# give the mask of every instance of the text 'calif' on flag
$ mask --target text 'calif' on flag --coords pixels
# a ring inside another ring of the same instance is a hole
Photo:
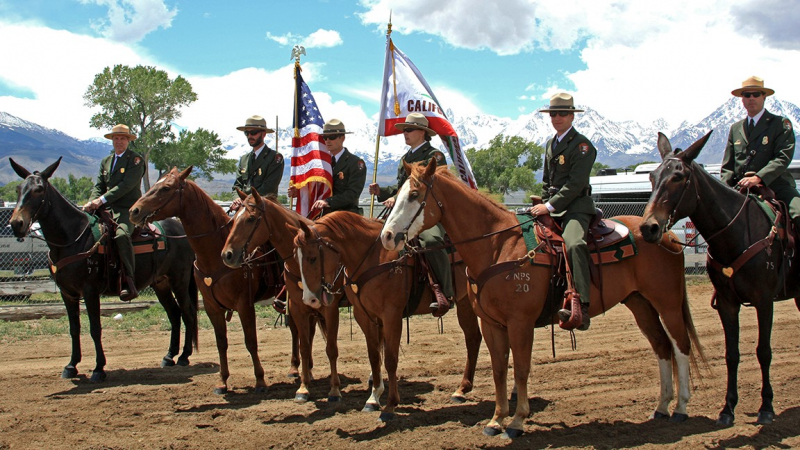
[[[330,197],[332,193],[332,177],[331,156],[325,144],[320,135],[323,129],[324,121],[309,88],[302,78],[299,62],[295,66],[295,99],[293,121],[294,135],[292,139],[292,151],[290,181],[290,185],[298,189],[298,199],[296,207],[298,213],[307,218],[315,201]]]
[[[424,114],[429,122],[429,127],[437,133],[446,147],[461,179],[474,190],[478,188],[470,165],[462,149],[456,132],[444,113],[431,89],[420,72],[404,53],[395,47],[391,38],[387,36],[387,43],[381,100],[381,107],[379,123],[379,136],[388,136],[402,133],[394,125],[405,121],[407,114],[415,112]]]

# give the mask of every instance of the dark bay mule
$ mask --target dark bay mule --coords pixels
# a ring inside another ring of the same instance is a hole
[[[326,343],[326,352],[330,365],[330,390],[328,394],[328,402],[341,401],[340,381],[337,366],[338,359],[339,295],[328,304],[320,308],[311,308],[302,302],[302,289],[299,285],[300,269],[294,256],[293,234],[285,225],[289,224],[298,227],[301,222],[310,225],[314,222],[282,206],[272,197],[262,198],[255,190],[249,197],[239,190],[239,195],[244,200],[243,207],[234,215],[233,224],[221,254],[222,260],[228,267],[237,268],[248,263],[250,256],[260,246],[267,243],[271,244],[277,252],[280,260],[285,262],[284,274],[288,298],[289,319],[293,322],[297,330],[301,358],[300,385],[295,396],[295,401],[302,402],[309,400],[309,384],[313,378],[311,370],[313,366],[312,350],[315,326],[319,325]],[[253,263],[258,264],[259,260],[255,259]]]
[[[432,291],[426,285],[418,305],[408,312],[409,296],[415,271],[411,261],[399,257],[398,252],[384,250],[378,242],[382,223],[349,212],[339,211],[320,218],[311,226],[302,221],[294,241],[301,270],[304,303],[315,308],[324,303],[331,285],[343,277],[355,318],[365,335],[371,368],[371,393],[363,411],[380,411],[380,397],[384,390],[381,366],[382,353],[388,381],[388,397],[379,419],[385,421],[393,419],[399,402],[397,371],[402,330],[402,317],[412,314],[431,314]],[[467,352],[467,359],[461,383],[451,398],[457,402],[465,402],[465,395],[472,390],[478,354],[482,338],[477,318],[469,304],[466,294],[467,287],[463,267],[454,266],[458,321],[464,333]]]
[[[726,351],[727,389],[724,406],[716,423],[730,426],[734,421],[734,410],[738,402],[737,373],[740,359],[739,342],[739,313],[742,305],[754,306],[758,323],[758,341],[756,351],[762,374],[761,404],[757,420],[758,424],[769,424],[774,420],[773,395],[769,374],[772,355],[770,342],[773,319],[773,302],[793,298],[800,309],[800,280],[798,276],[799,262],[795,248],[793,258],[789,258],[785,243],[775,236],[772,221],[757,202],[729,187],[708,173],[694,161],[710,136],[710,132],[685,150],[674,152],[666,136],[659,133],[658,146],[663,162],[650,174],[653,190],[640,225],[642,234],[647,241],[656,242],[662,239],[662,234],[682,218],[689,217],[699,233],[707,239],[709,262],[707,271],[716,291],[716,306],[724,331]]]
[[[491,357],[496,403],[494,414],[484,429],[484,434],[495,435],[502,432],[504,419],[509,415],[507,384],[509,349],[513,352],[515,385],[519,399],[513,419],[506,428],[505,434],[512,438],[522,434],[524,421],[530,414],[527,385],[530,372],[534,327],[544,308],[552,273],[550,266],[529,264],[528,250],[514,214],[458,180],[443,167],[439,171],[433,162],[426,167],[405,165],[410,176],[398,193],[396,202],[381,234],[382,244],[389,249],[401,249],[406,237],[412,238],[439,222],[444,226],[466,263],[470,286],[469,293],[473,308],[481,320],[481,326]],[[660,245],[645,243],[638,231],[639,217],[620,216],[614,218],[629,227],[639,253],[619,262],[603,264],[603,305],[597,286],[592,285],[590,315],[595,316],[619,303],[624,303],[633,314],[640,329],[650,343],[658,359],[661,389],[654,417],[669,417],[669,405],[673,398],[673,366],[677,372],[678,399],[672,418],[677,421],[685,420],[689,391],[690,365],[699,349],[686,295],[683,253],[666,235]],[[518,260],[516,268],[497,273],[495,264]],[[580,379],[572,381],[566,373],[566,382],[581,383]]]
[[[256,381],[255,392],[266,392],[265,373],[258,355],[258,342],[256,328],[255,302],[261,297],[268,298],[270,293],[259,292],[265,272],[265,266],[246,267],[233,270],[223,264],[220,254],[230,229],[230,219],[222,207],[217,204],[200,188],[193,182],[187,179],[192,170],[191,166],[180,172],[174,168],[158,180],[130,209],[131,222],[142,223],[169,217],[178,217],[185,228],[188,240],[196,255],[194,277],[202,295],[205,310],[213,326],[220,362],[220,383],[215,389],[215,393],[223,394],[228,392],[229,371],[227,353],[228,348],[227,324],[234,310],[238,315],[242,326],[246,347],[252,359]]]
[[[16,237],[25,237],[33,222],[38,221],[44,238],[48,244],[52,275],[59,288],[69,318],[72,352],[70,361],[61,374],[63,378],[75,378],[78,374],[77,365],[81,360],[79,300],[83,297],[90,325],[90,333],[95,344],[96,364],[90,381],[103,381],[107,377],[104,369],[106,362],[101,340],[100,295],[119,295],[114,274],[109,274],[106,254],[97,253],[95,237],[91,229],[89,216],[63,196],[49,181],[61,161],[60,159],[40,172],[31,173],[10,158],[10,163],[14,170],[24,181],[19,185],[17,205],[9,222]],[[186,239],[168,239],[165,250],[136,254],[135,284],[139,290],[151,285],[159,301],[166,311],[172,328],[169,350],[162,360],[162,367],[174,365],[174,357],[179,353],[181,318],[185,327],[184,345],[177,364],[188,365],[193,346],[197,346],[197,318],[198,292],[192,276],[194,254]],[[166,235],[180,235],[184,233],[182,225],[174,220],[163,220],[161,224]],[[84,253],[85,257],[77,256],[71,264],[67,258]],[[64,265],[53,272],[53,267]]]

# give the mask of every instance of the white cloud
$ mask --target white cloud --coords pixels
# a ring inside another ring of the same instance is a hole
[[[267,39],[274,41],[283,46],[292,45],[301,45],[306,48],[325,48],[334,47],[342,44],[343,42],[339,33],[333,30],[329,30],[319,29],[306,37],[289,33],[282,35],[274,35],[268,31],[266,35]]]
[[[99,19],[93,23],[92,27],[103,36],[113,41],[131,43],[137,42],[149,33],[159,28],[169,28],[173,19],[178,13],[177,8],[170,10],[162,0],[78,0],[84,4],[95,4],[108,7],[108,15],[106,19]]]

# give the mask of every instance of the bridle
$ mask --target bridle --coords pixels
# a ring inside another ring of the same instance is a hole
[[[182,207],[183,190],[186,185],[186,180],[181,179],[178,184],[178,188],[174,190],[171,194],[161,205],[156,208],[149,214],[144,218],[144,222],[147,222],[169,204],[177,194],[179,201],[179,205],[178,210],[181,211]]]
[[[308,239],[306,242],[310,244],[316,243],[318,246],[318,250],[320,262],[320,285],[323,290],[330,295],[337,295],[342,293],[341,288],[338,290],[333,290],[340,277],[344,274],[344,266],[341,262],[341,253],[333,245],[333,244],[321,237],[317,230],[313,226],[308,228],[313,231],[315,236],[313,239]],[[329,283],[325,281],[325,263],[324,250],[323,245],[338,255],[340,260],[339,267],[333,281]]]
[[[249,255],[247,250],[262,219],[266,214],[266,208],[263,207],[265,200],[262,199],[262,204],[253,203],[253,207],[260,212],[257,216],[249,235],[242,248],[242,255]],[[263,259],[273,252],[277,253],[277,249],[274,246],[270,251],[258,256],[247,256],[243,258],[243,264],[250,266],[259,259]],[[266,264],[279,263],[285,261],[278,253],[278,261],[271,262]],[[270,242],[272,235],[271,229],[270,232],[265,242]],[[247,206],[242,204],[246,211]],[[235,219],[232,220],[235,224]]]
[[[444,207],[441,201],[438,199],[433,191],[433,184],[435,180],[435,175],[432,175],[429,182],[427,183],[413,175],[408,178],[426,186],[427,188],[419,207],[408,223],[403,229],[402,231],[406,245],[410,248],[408,238],[408,232],[411,226],[424,210],[427,204],[427,199],[429,194],[431,195],[439,208],[442,216],[444,213]]]
[[[30,217],[28,226],[25,235],[30,237],[33,239],[38,239],[43,241],[49,246],[59,247],[61,248],[69,246],[77,242],[84,235],[91,225],[91,221],[87,220],[87,223],[83,230],[79,233],[73,241],[64,244],[60,244],[46,240],[48,239],[31,234],[31,230],[34,223],[37,222],[45,204],[47,203],[49,208],[52,204],[48,196],[50,189],[54,189],[47,180],[43,180],[44,192],[43,197],[36,211]]]

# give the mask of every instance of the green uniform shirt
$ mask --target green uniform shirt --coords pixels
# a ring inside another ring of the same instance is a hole
[[[106,207],[117,215],[121,222],[129,225],[128,210],[142,195],[141,183],[144,173],[145,165],[143,157],[139,154],[129,149],[120,156],[112,171],[112,165],[115,158],[114,153],[102,159],[97,180],[92,192],[92,198],[104,197],[106,201]]]
[[[323,212],[327,213],[335,211],[348,211],[361,214],[361,209],[358,204],[361,193],[365,185],[367,173],[364,161],[344,148],[336,157],[336,162],[332,169],[333,181],[333,195],[326,200],[330,206]]]
[[[550,204],[555,210],[550,214],[555,217],[560,217],[568,212],[575,213],[596,214],[596,208],[590,194],[590,181],[591,171],[596,158],[596,149],[587,138],[571,128],[554,150],[552,144],[555,137],[547,142],[544,164],[543,184],[543,201]],[[551,187],[558,190],[553,194],[548,193]]]
[[[407,179],[407,175],[403,166],[403,161],[411,164],[421,162],[425,165],[429,162],[431,158],[436,158],[437,166],[446,165],[446,161],[443,153],[431,146],[430,142],[426,142],[413,152],[409,151],[401,160],[399,164],[397,178],[398,183],[395,185],[381,188],[378,198],[379,201],[384,201],[396,195],[399,189]]]
[[[237,177],[232,189],[238,188],[248,194],[251,188],[255,188],[260,195],[277,194],[279,185],[282,179],[284,168],[284,161],[283,156],[265,145],[252,165],[250,158],[253,152],[248,152],[240,158],[238,165]]]
[[[721,168],[721,180],[730,186],[735,186],[743,176],[744,172],[753,171],[760,177],[764,185],[776,190],[788,187],[796,188],[796,183],[787,169],[793,158],[795,146],[795,137],[790,119],[772,114],[765,110],[762,116],[748,136],[745,130],[745,120],[740,121],[731,126]],[[750,163],[745,167],[745,162],[752,152],[753,156]]]

